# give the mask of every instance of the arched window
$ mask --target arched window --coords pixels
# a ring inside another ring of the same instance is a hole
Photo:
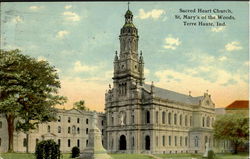
[[[77,147],[80,147],[80,140],[78,138],[77,143]]]
[[[68,147],[72,146],[71,145],[71,142],[69,138],[68,140]]]
[[[210,127],[210,117],[207,117],[207,127]]]
[[[171,113],[169,111],[168,116],[168,123],[170,126],[172,122],[171,119]]]
[[[88,140],[86,140],[86,146],[88,146]]]
[[[86,134],[88,134],[88,128],[86,128]]]
[[[182,125],[182,115],[180,115],[179,123],[181,127]]]
[[[156,115],[155,120],[157,124],[158,122],[158,111],[156,111]]]
[[[166,116],[165,118],[165,112],[163,110],[162,115],[162,124],[165,124],[165,120]]]
[[[180,146],[182,146],[182,136],[180,136]]]
[[[187,126],[187,121],[188,123],[187,119],[188,121],[187,116],[186,114],[185,117],[185,126]]]
[[[199,140],[198,136],[195,136],[194,144],[196,148],[197,147],[199,146],[198,141]]]
[[[185,146],[189,145],[188,144],[188,137],[185,137]]]
[[[135,141],[133,136],[132,138],[132,147],[136,146],[135,145]]]
[[[202,117],[202,127],[205,127],[205,117]]]
[[[36,139],[36,146],[38,144],[39,140],[40,139]]]
[[[102,129],[102,135],[104,135],[104,129]]]
[[[58,116],[58,122],[61,122],[61,116]]]
[[[2,143],[2,139],[0,137],[0,147]]]
[[[131,120],[133,125],[135,121],[134,115],[132,114],[131,117],[132,119]]]
[[[27,139],[25,137],[23,140],[23,147],[26,147],[27,145]]]
[[[47,131],[49,134],[51,130],[50,129],[50,125],[48,125],[47,127]]]
[[[72,133],[75,134],[76,134],[76,126],[74,124],[72,127]]]
[[[148,111],[146,111],[146,123],[150,123],[150,112]]]
[[[80,118],[77,118],[77,123],[80,123]]]
[[[169,136],[169,146],[171,146],[171,136]]]
[[[112,125],[114,125],[114,117],[111,118]]]
[[[61,133],[61,126],[58,126],[58,133]]]
[[[80,128],[78,126],[77,131],[77,133],[80,134]]]
[[[165,136],[162,136],[162,145],[165,146]]]
[[[177,122],[177,114],[174,114],[174,123],[176,126]]]
[[[68,118],[68,123],[72,122],[71,121],[71,118],[69,116]]]
[[[102,127],[104,124],[104,120],[101,121]]]
[[[86,124],[88,124],[88,119],[86,119]]]
[[[192,116],[190,116],[190,126],[192,126]]]
[[[68,134],[72,133],[71,132],[71,128],[69,126],[68,128]]]

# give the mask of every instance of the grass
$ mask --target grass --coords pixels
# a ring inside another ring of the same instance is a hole
[[[194,158],[198,159],[202,159],[202,155],[198,154],[161,154],[157,155],[154,155],[163,159],[190,159]],[[4,154],[0,154],[0,156],[4,159],[35,159],[35,158],[34,154],[18,153],[2,153]],[[110,154],[113,158],[114,159],[153,159],[152,157],[142,154]],[[241,153],[236,155],[228,154],[216,154],[216,159],[247,159],[248,157],[248,153]],[[63,154],[63,158],[61,159],[71,159],[70,156],[70,154]]]

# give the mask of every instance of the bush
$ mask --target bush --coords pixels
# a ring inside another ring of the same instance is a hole
[[[37,144],[35,153],[36,159],[60,159],[60,150],[59,145],[54,142],[56,141],[50,140],[45,140],[43,141],[42,141]]]
[[[80,151],[78,147],[76,147],[76,146],[72,148],[72,158],[75,158],[79,156],[80,155]]]
[[[215,158],[215,154],[213,150],[209,150],[208,153],[208,159],[214,159]]]

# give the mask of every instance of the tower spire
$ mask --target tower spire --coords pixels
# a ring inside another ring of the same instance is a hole
[[[130,2],[128,0],[128,9],[129,11],[129,6]]]

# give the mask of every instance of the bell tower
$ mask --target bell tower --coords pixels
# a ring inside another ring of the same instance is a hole
[[[118,95],[123,96],[127,96],[126,95],[130,88],[134,85],[143,85],[144,81],[144,64],[141,50],[140,55],[139,57],[138,48],[138,40],[139,42],[138,30],[133,23],[133,16],[132,12],[128,9],[125,14],[125,23],[122,28],[121,28],[119,37],[120,43],[120,49],[119,56],[116,50],[114,61],[114,74],[113,78],[114,88],[116,91]]]

